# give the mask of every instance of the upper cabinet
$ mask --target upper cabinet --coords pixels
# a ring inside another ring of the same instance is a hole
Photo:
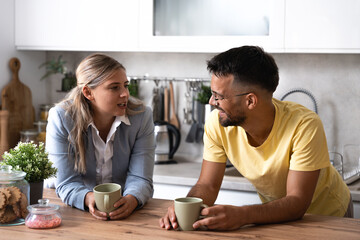
[[[272,52],[282,52],[284,44],[283,40],[284,32],[284,0],[174,0],[170,1],[166,0],[140,0],[140,33],[139,45],[140,49],[147,51],[166,51],[189,52],[221,52],[230,48],[245,45],[259,45]]]
[[[112,51],[133,51],[137,50],[138,44],[138,12],[139,4],[138,0],[50,0],[15,0],[15,44],[18,49],[61,50]]]
[[[50,0],[15,0],[15,44],[18,49],[43,50],[102,51],[140,51],[163,52],[219,52],[242,45],[259,45],[269,52],[332,53],[360,53],[360,0],[354,0],[203,0]]]
[[[285,14],[285,48],[286,52],[299,52],[336,53],[360,53],[360,1],[358,0],[296,0],[287,0]]]

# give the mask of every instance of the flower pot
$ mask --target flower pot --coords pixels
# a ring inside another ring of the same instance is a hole
[[[35,204],[37,204],[39,199],[42,199],[43,193],[43,185],[44,181],[39,181],[41,182],[30,182],[30,205]]]

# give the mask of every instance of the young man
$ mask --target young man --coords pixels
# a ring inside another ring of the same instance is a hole
[[[208,69],[212,75],[211,80],[212,97],[209,102],[215,108],[205,126],[203,163],[199,180],[187,195],[202,198],[209,207],[202,210],[202,214],[205,218],[194,223],[193,227],[206,226],[210,229],[227,230],[237,229],[246,224],[255,224],[274,223],[295,220],[301,218],[306,213],[336,216],[352,216],[352,204],[349,190],[336,170],[330,163],[326,139],[322,123],[317,114],[296,103],[288,102],[283,102],[273,98],[273,93],[276,89],[279,79],[278,68],[272,56],[264,52],[261,48],[253,46],[245,46],[238,48],[233,48],[212,58],[208,63]],[[238,171],[254,185],[263,204],[246,206],[213,205],[217,197],[224,174],[227,158],[231,161]],[[160,219],[160,226],[166,229],[178,227],[172,205],[165,216]]]

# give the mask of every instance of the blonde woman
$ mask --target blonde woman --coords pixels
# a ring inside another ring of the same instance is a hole
[[[76,71],[77,85],[63,100],[50,110],[47,127],[46,146],[50,159],[58,169],[57,177],[55,182],[56,192],[63,202],[78,209],[87,210],[96,218],[101,220],[126,218],[136,209],[142,207],[153,194],[152,178],[153,174],[155,144],[154,139],[154,127],[151,110],[143,105],[141,101],[134,98],[129,95],[128,87],[129,83],[124,66],[109,56],[102,54],[92,54],[84,59],[79,65]],[[96,210],[94,196],[92,190],[95,185],[112,181],[121,185],[123,197],[114,205],[119,208],[108,214]]]

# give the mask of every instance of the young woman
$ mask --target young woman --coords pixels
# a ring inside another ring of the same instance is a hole
[[[92,54],[84,59],[79,65],[76,71],[77,85],[63,100],[50,110],[47,127],[46,146],[50,159],[58,169],[55,185],[57,194],[64,203],[83,210],[87,209],[96,218],[101,220],[126,218],[136,209],[142,207],[153,194],[152,178],[153,174],[155,144],[154,139],[154,127],[151,110],[143,105],[141,101],[134,98],[129,95],[128,87],[129,83],[124,66],[111,57],[101,54]],[[95,185],[112,181],[121,185],[123,197],[114,205],[119,208],[108,214],[96,210],[94,196],[92,190]]]

